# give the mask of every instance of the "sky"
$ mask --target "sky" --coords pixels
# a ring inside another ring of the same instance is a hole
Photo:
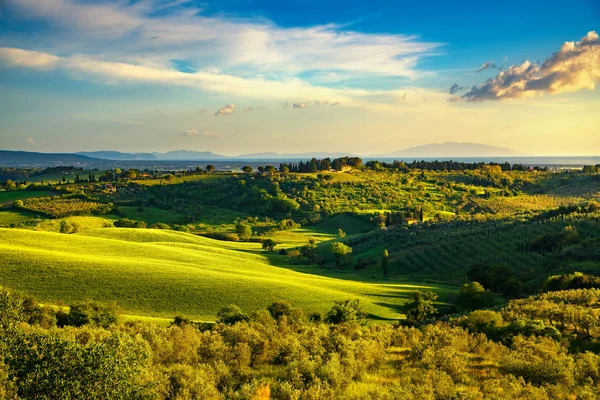
[[[381,0],[359,1],[292,0],[280,1],[94,0],[0,0],[0,149],[52,152],[108,150],[143,152],[185,149],[232,155],[270,151],[283,153],[321,151],[376,155],[430,143],[471,142],[507,147],[529,155],[600,155],[600,10],[599,0],[543,0],[491,2],[432,0],[426,2]]]

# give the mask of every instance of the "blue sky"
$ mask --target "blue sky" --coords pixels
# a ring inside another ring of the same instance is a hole
[[[127,151],[165,151],[183,148],[232,154],[261,151],[343,151],[373,155],[431,142],[468,141],[510,147],[528,154],[596,154],[600,152],[598,107],[600,100],[595,86],[600,79],[600,42],[595,32],[600,25],[600,3],[594,0],[518,2],[432,1],[427,2],[373,1],[232,1],[204,2],[175,0],[104,1],[100,0],[4,0],[0,16],[0,148],[42,151],[67,151],[113,149]],[[447,92],[456,83],[457,91]]]

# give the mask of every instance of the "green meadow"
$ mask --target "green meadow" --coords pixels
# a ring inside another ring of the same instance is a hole
[[[0,229],[0,280],[6,286],[29,293],[50,304],[65,303],[88,298],[105,302],[117,302],[124,314],[145,317],[169,318],[180,313],[196,320],[212,321],[220,309],[229,304],[236,304],[248,311],[262,308],[279,299],[285,299],[309,312],[323,312],[330,308],[333,300],[359,299],[372,319],[401,319],[401,307],[409,294],[418,289],[434,290],[440,294],[441,301],[451,301],[455,288],[386,280],[359,281],[343,274],[335,277],[319,275],[317,267],[312,268],[311,273],[301,273],[278,265],[286,266],[286,256],[266,255],[257,243],[225,242],[180,232],[144,229],[105,228],[69,235],[50,232],[13,229]]]

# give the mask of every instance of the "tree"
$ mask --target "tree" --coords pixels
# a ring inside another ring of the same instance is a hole
[[[68,234],[73,232],[73,225],[67,221],[66,220],[62,220],[60,223],[60,233],[63,233]]]
[[[262,241],[262,248],[267,251],[273,251],[275,247],[277,244],[276,242],[269,238]]]
[[[284,316],[290,317],[292,315],[293,309],[289,302],[284,300],[280,300],[273,303],[267,307],[267,309],[273,318],[277,320]]]
[[[15,200],[12,205],[13,208],[23,208],[24,206],[24,202],[21,200]]]
[[[457,299],[457,304],[462,310],[470,311],[483,308],[487,308],[493,306],[494,302],[490,292],[486,290],[479,282],[471,282],[463,285],[459,292]]]
[[[238,306],[231,304],[226,307],[222,308],[217,314],[217,322],[218,322],[230,325],[234,324],[237,322],[248,321],[249,319],[248,315],[245,314]]]
[[[404,305],[404,311],[406,315],[406,322],[411,325],[414,325],[424,320],[437,314],[437,309],[432,303],[438,298],[437,294],[430,291],[425,292],[415,291],[412,295],[412,301]]]
[[[387,277],[389,272],[389,255],[387,250],[386,248],[383,252],[383,257],[381,262],[382,272],[385,277]]]
[[[338,237],[343,238],[347,235],[346,234],[341,228],[338,228]]]
[[[269,174],[273,174],[275,171],[275,167],[271,165],[267,165],[266,167],[265,165],[264,171]]]
[[[215,171],[215,169],[216,169],[214,165],[207,165],[206,168],[207,172],[211,173]]]
[[[251,226],[245,223],[239,222],[236,226],[236,232],[240,240],[245,241],[249,240],[252,234],[252,230]]]
[[[335,255],[336,259],[336,267],[340,267],[345,260],[346,260],[348,256],[352,254],[352,247],[348,246],[341,242],[334,242],[331,246],[331,252]]]
[[[290,170],[288,166],[287,165],[283,165],[280,169],[280,171],[281,173],[286,174],[290,172]]]
[[[87,301],[85,302],[81,302],[70,305],[70,310],[66,321],[66,325],[75,326],[80,326],[90,324],[106,328],[118,321],[116,305],[112,304],[102,304],[91,301]]]
[[[328,323],[338,324],[344,322],[360,322],[366,318],[367,314],[363,312],[360,306],[358,298],[354,300],[334,301],[334,306],[329,310],[325,319]]]
[[[130,180],[136,179],[138,175],[138,172],[134,169],[129,169],[126,173],[126,178]]]
[[[246,173],[250,173],[254,170],[253,169],[251,166],[247,165],[242,168],[243,173],[244,172]]]

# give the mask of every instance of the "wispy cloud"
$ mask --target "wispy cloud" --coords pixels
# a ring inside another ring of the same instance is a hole
[[[190,130],[185,130],[181,133],[185,136],[186,136],[190,137],[199,135],[201,133],[196,129],[188,129]]]
[[[212,131],[205,129],[204,132],[204,136],[212,138],[216,138],[219,139],[222,137],[221,133],[216,131]]]
[[[595,84],[600,81],[600,42],[597,32],[591,31],[578,42],[565,42],[559,51],[555,53],[542,64],[532,63],[526,60],[523,64],[510,67],[493,78],[467,92],[462,96],[468,101],[501,100],[508,99],[527,98],[549,94],[578,91],[584,89],[595,90]]]
[[[107,2],[98,0],[81,1],[73,0],[5,0],[6,4],[19,18],[40,21],[50,28],[46,31],[40,30],[46,41],[57,38],[52,47],[60,54],[85,54],[90,58],[102,57],[106,61],[129,63],[137,62],[142,65],[165,68],[174,60],[185,60],[188,66],[206,71],[215,68],[230,73],[243,67],[244,76],[256,76],[266,73],[274,73],[287,79],[301,73],[318,71],[322,75],[326,74],[334,81],[357,75],[370,76],[374,75],[415,77],[419,75],[417,65],[423,57],[432,56],[440,44],[425,41],[413,35],[362,33],[350,30],[345,26],[333,24],[304,27],[280,27],[270,21],[239,19],[218,15],[208,16],[202,9],[172,1],[155,0]],[[11,33],[16,39],[30,43],[34,49],[39,38]],[[119,46],[114,46],[114,40],[119,40]]]
[[[33,68],[36,69],[46,69],[55,67],[60,59],[59,57],[49,54],[41,52],[19,49],[20,48],[0,48],[0,60],[9,66]]]
[[[181,133],[185,136],[189,137],[200,136],[200,135],[211,138],[215,138],[220,139],[222,136],[220,132],[204,129],[204,131],[200,132],[200,131],[194,128],[194,129],[185,130]]]
[[[476,72],[481,72],[487,69],[496,68],[498,68],[498,66],[492,62],[484,62],[482,66],[478,69],[477,70]]]
[[[448,93],[453,95],[454,94],[464,89],[464,87],[457,84],[453,84],[448,90]]]
[[[27,143],[32,144],[36,143],[35,142],[35,140],[31,137],[29,137],[26,139]]]
[[[217,116],[227,116],[233,114],[238,107],[239,109],[239,106],[234,104],[229,104],[220,108],[214,115]]]
[[[245,112],[249,112],[263,110],[267,109],[268,107],[264,105],[261,105],[257,106],[251,106],[247,107],[242,111]]]

